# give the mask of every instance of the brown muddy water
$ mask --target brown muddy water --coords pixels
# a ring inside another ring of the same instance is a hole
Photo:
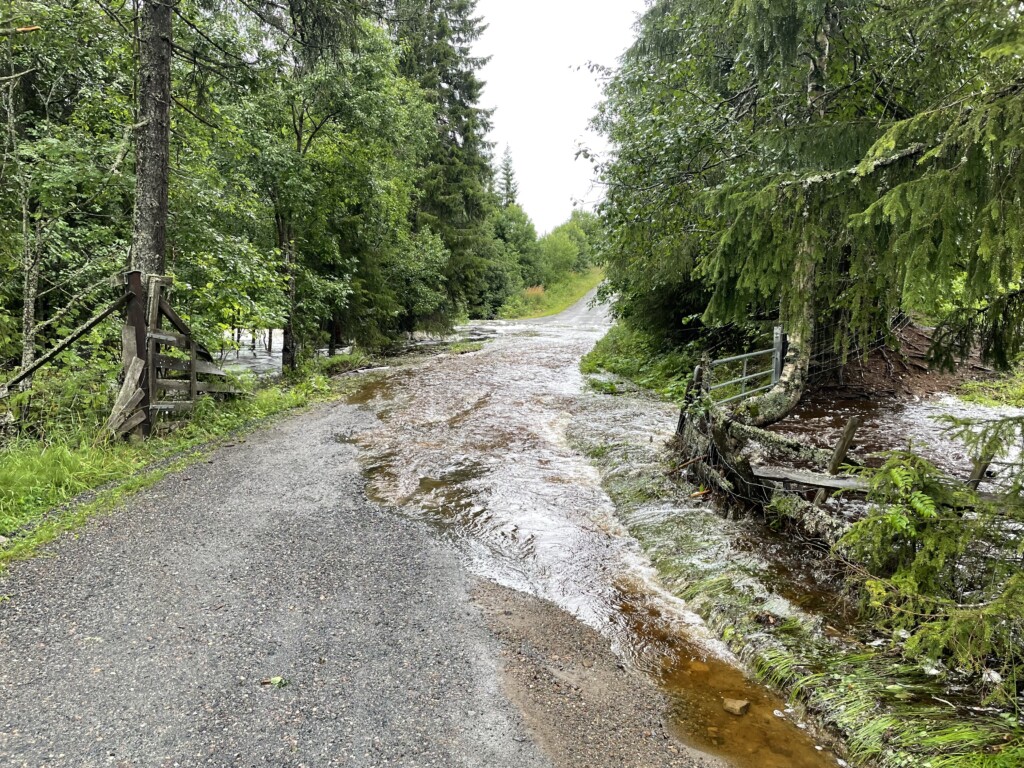
[[[482,351],[457,356],[445,355],[371,383],[350,400],[376,412],[377,428],[356,435],[372,496],[414,519],[426,521],[459,546],[475,572],[500,584],[550,600],[607,636],[624,664],[648,674],[674,701],[667,718],[681,741],[724,758],[739,768],[821,768],[838,762],[812,738],[782,701],[746,678],[738,661],[687,606],[665,589],[649,559],[616,516],[616,508],[602,488],[598,471],[568,443],[567,428],[574,420],[588,420],[590,428],[617,430],[613,413],[606,424],[593,410],[594,394],[585,392],[578,362],[610,326],[605,312],[582,303],[553,319],[473,326],[474,335],[494,337]],[[649,440],[662,442],[675,422],[671,410],[653,402],[647,418],[657,425]],[[750,711],[740,718],[723,711],[722,697],[750,700]]]

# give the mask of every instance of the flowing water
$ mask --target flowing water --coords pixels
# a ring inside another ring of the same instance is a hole
[[[872,464],[878,465],[884,452],[910,448],[942,469],[952,478],[965,482],[970,477],[975,456],[970,455],[962,442],[951,437],[944,418],[951,417],[961,420],[981,422],[1000,418],[1024,416],[1024,409],[1008,407],[994,407],[969,403],[948,395],[940,397],[903,403],[880,402],[869,400],[820,400],[811,398],[804,402],[786,419],[775,425],[773,429],[818,447],[832,450],[850,417],[860,417],[864,422],[855,435],[854,452]],[[1020,459],[1020,446],[1016,445],[992,464],[992,475],[981,483],[980,490],[997,492],[1003,488],[999,468],[1005,464],[1018,464]]]
[[[473,334],[494,337],[482,351],[458,356],[444,355],[370,384],[351,399],[378,414],[378,427],[353,437],[361,449],[371,493],[380,501],[433,525],[462,549],[475,572],[502,584],[549,600],[608,636],[623,662],[650,675],[675,702],[668,716],[681,739],[743,768],[820,768],[837,762],[786,714],[784,703],[746,678],[736,660],[693,612],[663,586],[650,560],[620,520],[594,466],[568,443],[567,428],[582,422],[613,437],[616,431],[645,429],[652,446],[664,442],[675,424],[672,409],[653,401],[630,412],[594,410],[596,395],[585,391],[578,361],[608,329],[607,314],[582,302],[562,315],[543,321],[475,325]],[[751,701],[749,713],[739,718],[723,711],[722,696]]]

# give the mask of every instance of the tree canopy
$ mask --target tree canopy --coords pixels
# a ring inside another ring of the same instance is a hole
[[[602,212],[611,235],[609,269],[622,314],[634,314],[670,333],[693,314],[714,325],[770,315],[793,327],[812,321],[840,329],[846,346],[885,332],[893,315],[916,310],[936,318],[952,317],[956,309],[990,307],[986,351],[995,362],[1005,363],[1021,338],[995,317],[1024,318],[1016,300],[1022,262],[1020,217],[1022,113],[1019,8],[1002,0],[933,2],[899,0],[882,8],[866,0],[838,0],[716,3],[709,0],[657,0],[639,23],[637,40],[610,81],[597,124],[611,139],[615,153],[601,171],[609,192]]]

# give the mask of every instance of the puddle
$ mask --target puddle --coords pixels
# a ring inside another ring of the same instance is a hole
[[[552,601],[607,636],[623,662],[650,675],[672,699],[671,727],[682,741],[724,757],[739,768],[817,768],[836,765],[835,757],[816,749],[812,736],[773,712],[785,709],[784,702],[745,678],[733,656],[696,614],[664,588],[651,561],[619,518],[594,466],[569,445],[565,430],[575,420],[592,418],[581,405],[585,388],[577,363],[610,325],[604,312],[579,305],[558,317],[539,321],[479,324],[473,332],[493,339],[480,354],[440,357],[382,381],[369,383],[349,400],[374,410],[380,419],[374,428],[356,436],[372,497],[436,528],[461,548],[474,572],[502,584]],[[663,441],[676,419],[655,407],[642,417],[611,412],[597,415],[607,435],[648,426],[652,445]],[[748,713],[739,717],[724,711],[722,697],[751,701]]]

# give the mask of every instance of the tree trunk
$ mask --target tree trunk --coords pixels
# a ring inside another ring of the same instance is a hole
[[[36,355],[36,310],[39,286],[39,262],[35,239],[32,229],[28,198],[24,197],[22,209],[22,269],[23,273],[22,340],[21,368],[25,369],[34,362]],[[21,390],[29,389],[31,383],[31,376],[22,382]]]
[[[734,418],[741,423],[759,427],[767,426],[783,419],[797,406],[806,388],[813,346],[815,319],[815,308],[814,295],[817,269],[809,248],[803,248],[795,268],[794,279],[800,289],[794,294],[802,299],[802,317],[795,318],[788,335],[788,347],[779,381],[766,393],[743,402],[734,410]]]
[[[168,214],[168,196],[173,8],[177,0],[142,0],[139,27],[139,125],[136,138],[136,195],[133,225],[131,268],[146,275],[164,275],[166,268],[166,233]]]
[[[338,317],[335,314],[330,321],[330,332],[329,349],[328,353],[331,358],[336,355],[340,340],[341,334],[341,329]]]

